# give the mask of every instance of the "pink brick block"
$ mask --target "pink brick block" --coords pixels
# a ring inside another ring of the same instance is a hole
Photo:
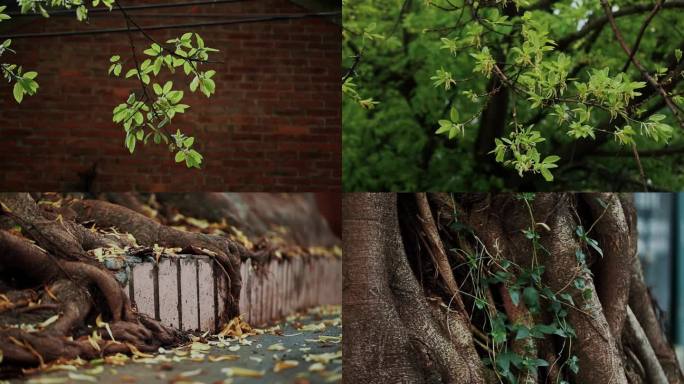
[[[257,314],[258,298],[256,286],[257,284],[257,278],[256,273],[254,267],[250,265],[250,279],[248,289],[250,290],[249,295],[250,299],[250,303],[249,314],[250,322],[256,324],[257,318]]]
[[[217,308],[217,313],[220,319],[225,309],[225,304],[227,300],[226,292],[228,288],[227,285],[227,279],[225,275],[224,270],[215,262],[213,263],[214,271],[214,283],[216,286],[216,293],[217,291],[216,301],[218,305]],[[231,319],[222,319],[228,321]]]
[[[242,286],[240,296],[240,313],[245,321],[249,323],[251,320],[250,316],[251,292],[251,260],[247,260],[241,264],[241,272]]]
[[[182,258],[180,262],[181,312],[181,327],[185,330],[195,330],[199,328],[198,307],[198,296],[197,292],[198,288],[196,262],[195,258]]]
[[[133,282],[133,299],[139,312],[150,315],[154,318],[155,310],[154,292],[153,265],[150,263],[143,263],[134,265],[132,272]]]
[[[207,330],[215,328],[215,313],[214,290],[214,281],[212,264],[212,260],[206,258],[202,258],[197,260],[198,276],[198,293],[199,315],[199,328],[202,330]]]
[[[275,318],[275,310],[274,312],[275,304],[274,305],[276,293],[277,283],[276,271],[277,267],[277,261],[276,260],[269,262],[268,284],[268,294],[266,302],[267,306],[266,311],[266,316],[268,320]]]
[[[274,314],[276,318],[281,318],[283,315],[283,301],[284,279],[284,262],[278,261],[276,264],[276,293],[274,296],[275,305],[274,306]]]
[[[178,277],[178,272],[176,264],[174,260],[166,259],[162,259],[159,263],[158,273],[159,295],[159,316],[162,323],[178,328],[180,326],[179,319]]]

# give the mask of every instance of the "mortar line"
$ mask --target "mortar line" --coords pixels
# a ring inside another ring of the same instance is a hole
[[[180,257],[175,260],[176,267],[177,289],[178,303],[177,307],[178,307],[179,323],[179,327],[182,331],[184,329],[183,322],[182,305],[181,276],[181,272]]]
[[[156,262],[153,267],[153,278],[154,286],[153,290],[154,294],[154,303],[155,319],[161,322],[160,313],[160,308],[159,275],[159,266]]]

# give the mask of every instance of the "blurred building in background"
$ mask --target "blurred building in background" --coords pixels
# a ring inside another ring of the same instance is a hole
[[[646,281],[657,306],[660,310],[661,320],[664,325],[669,338],[674,342],[681,362],[684,356],[684,193],[635,193],[635,201],[637,209],[638,219],[637,229],[639,237],[638,244],[638,250],[642,264]]]

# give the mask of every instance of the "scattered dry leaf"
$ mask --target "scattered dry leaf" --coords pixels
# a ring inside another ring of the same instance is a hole
[[[275,343],[277,344],[270,345],[267,349],[267,350],[272,351],[282,351],[286,349],[283,345],[282,343]]]
[[[182,372],[179,375],[179,376],[184,378],[196,376],[202,373],[202,369],[200,368],[194,370]]]
[[[199,342],[195,341],[197,342],[193,342],[191,346],[191,351],[208,351],[212,348],[211,347],[210,345]]]
[[[154,355],[146,353],[144,353],[138,350],[134,345],[129,343],[125,343],[129,348],[132,354],[137,357],[148,358],[154,358]]]
[[[38,378],[35,378],[31,379],[26,382],[28,384],[59,384],[64,383],[68,380],[67,379],[66,377],[42,377]]]
[[[250,369],[243,368],[237,367],[232,367],[228,368],[223,368],[221,371],[225,374],[230,377],[243,377],[260,378],[264,376],[265,372],[263,371],[258,371]]]
[[[293,360],[286,360],[282,361],[277,361],[274,367],[274,372],[277,373],[283,370],[293,368],[298,366],[300,362]]]
[[[73,373],[75,372],[70,372],[68,375],[69,378],[73,380],[80,381],[94,382],[96,383],[98,381],[96,377],[83,374]]]
[[[222,355],[220,356],[210,356],[208,357],[209,361],[213,362],[228,361],[234,361],[239,359],[239,355]]]
[[[319,362],[323,364],[328,364],[330,361],[342,358],[342,351],[326,353],[318,354],[307,354],[304,359],[307,361]]]
[[[255,334],[254,330],[248,323],[244,322],[240,316],[238,316],[229,321],[223,329],[217,336],[224,337],[240,337],[246,334],[254,335]]]

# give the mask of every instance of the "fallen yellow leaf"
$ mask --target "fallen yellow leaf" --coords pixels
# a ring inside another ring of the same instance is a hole
[[[275,343],[277,344],[270,345],[267,349],[267,350],[272,351],[282,351],[286,349],[283,345],[282,343]]]
[[[282,361],[277,361],[274,367],[274,372],[277,373],[283,370],[296,367],[299,365],[299,362],[294,360],[286,360]]]
[[[47,319],[39,324],[37,325],[41,328],[44,328],[52,324],[58,320],[59,318],[59,314],[57,314]]]
[[[213,362],[228,361],[234,361],[239,359],[239,355],[222,355],[220,356],[210,356],[208,357],[209,361]]]
[[[92,376],[70,372],[68,375],[70,379],[78,381],[98,382],[96,378]]]
[[[146,353],[144,353],[140,351],[133,345],[129,343],[125,343],[129,348],[133,355],[137,357],[148,358],[152,358],[155,356],[154,355]]]
[[[231,377],[235,376],[239,377],[243,377],[260,378],[264,376],[265,372],[263,371],[258,371],[250,369],[243,368],[237,367],[231,367],[229,368],[223,368],[222,371],[224,373],[228,376]]]

